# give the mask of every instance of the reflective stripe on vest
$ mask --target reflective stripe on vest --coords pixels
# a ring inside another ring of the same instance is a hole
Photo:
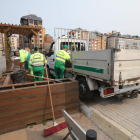
[[[60,60],[56,60],[58,59],[55,60],[63,63],[66,63]]]
[[[29,63],[33,66],[44,66],[44,58],[42,54],[40,53],[36,53],[32,55],[32,60],[31,58]]]
[[[64,58],[59,56],[55,56],[58,57],[62,59],[67,60]]]
[[[66,53],[65,55],[66,52],[62,50],[61,50],[59,51],[58,52],[56,57],[56,61],[62,62],[65,63],[66,59]]]

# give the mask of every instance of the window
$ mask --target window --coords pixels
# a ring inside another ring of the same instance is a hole
[[[30,23],[33,23],[33,21],[34,20],[30,19]]]
[[[31,41],[34,42],[34,40]]]
[[[139,49],[137,47],[137,43],[133,43],[133,47],[130,49]]]
[[[23,25],[28,25],[28,20],[23,20]]]
[[[126,45],[125,44],[124,49],[128,49],[128,45]]]
[[[42,25],[42,21],[39,21],[39,25]]]
[[[38,32],[41,34],[42,34],[42,31]]]
[[[40,43],[42,43],[42,40],[40,40]]]
[[[42,38],[42,36],[39,36],[39,38]]]
[[[42,44],[40,44],[40,48],[42,49]]]
[[[38,25],[38,21],[36,20],[34,20],[34,25]]]
[[[62,50],[64,45],[66,45],[70,47],[69,48],[70,51],[74,51],[76,47],[77,52],[78,51],[81,51],[79,50],[84,51],[85,51],[85,43],[81,43],[81,50],[80,47],[80,42],[75,42],[75,46],[74,48],[74,43],[70,42],[69,41],[69,45],[68,44],[68,42],[61,42],[60,47],[61,51]]]

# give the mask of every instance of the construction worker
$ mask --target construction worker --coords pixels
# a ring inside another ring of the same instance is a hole
[[[54,71],[55,69],[55,79],[60,79],[64,78],[65,64],[66,59],[68,62],[72,63],[71,59],[68,53],[67,54],[68,46],[66,45],[64,45],[63,50],[59,50],[57,53],[56,57],[55,66]]]
[[[44,55],[43,57],[43,54],[39,53],[39,48],[40,47],[36,46],[34,48],[35,53],[34,51],[34,54],[31,55],[29,63],[30,74],[33,75],[41,77],[44,77],[44,66],[45,62],[44,64],[45,61],[47,64],[47,60],[46,62]],[[42,78],[34,77],[34,80],[37,81],[43,81],[43,79]]]
[[[20,70],[25,69],[26,70],[30,69],[28,67],[28,66],[31,55],[29,52],[23,49],[22,49],[18,51],[13,52],[15,53],[13,54],[18,57],[20,57]],[[23,67],[24,64],[24,68]]]

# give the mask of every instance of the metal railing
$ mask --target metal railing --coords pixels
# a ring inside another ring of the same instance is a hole
[[[58,38],[58,44],[57,44],[59,47],[60,43],[60,39],[63,39],[65,43],[63,44],[68,45],[68,48],[70,48],[70,44],[73,43],[74,49],[75,51],[81,51],[82,49],[82,43],[85,41],[87,41],[88,46],[85,47],[88,47],[88,50],[93,50],[92,43],[93,45],[93,40],[97,39],[96,38],[96,36],[94,32],[92,31],[83,30],[79,28],[80,29],[76,29],[60,28],[55,28],[54,31],[54,40],[55,42]],[[76,45],[80,45],[79,47],[81,48],[78,50],[77,50]],[[90,44],[88,43],[91,42]]]

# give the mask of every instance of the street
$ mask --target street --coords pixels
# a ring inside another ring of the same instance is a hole
[[[6,70],[6,66],[5,55],[3,57],[1,52],[0,51],[0,73],[1,73]]]

